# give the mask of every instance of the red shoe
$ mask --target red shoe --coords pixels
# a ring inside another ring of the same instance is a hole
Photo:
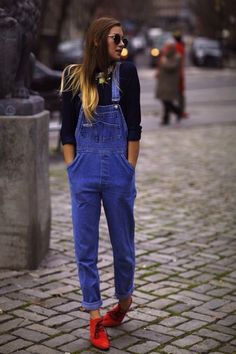
[[[94,319],[90,319],[90,341],[93,346],[100,349],[104,350],[108,350],[110,346],[109,339],[108,339],[106,331],[103,325],[103,321],[102,318],[98,318]]]
[[[181,115],[181,118],[185,118],[185,119],[189,118],[189,114],[187,112],[183,112]]]
[[[103,317],[103,326],[106,327],[114,327],[120,325],[129,309],[132,303],[132,299],[131,297],[131,301],[128,307],[125,311],[121,309],[120,305],[118,304],[112,309],[106,313]]]

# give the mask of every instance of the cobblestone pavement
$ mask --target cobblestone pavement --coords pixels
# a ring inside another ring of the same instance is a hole
[[[110,354],[132,353],[139,354],[151,353],[188,354],[194,353],[205,354],[236,353],[236,266],[235,243],[236,155],[236,125],[213,125],[215,126],[184,129],[164,128],[154,132],[147,132],[143,134],[141,154],[137,170],[136,230],[137,256],[136,287],[133,306],[124,323],[118,328],[108,330],[111,340]],[[34,353],[45,354],[68,353],[90,353],[99,352],[89,346],[87,325],[88,314],[80,309],[81,294],[78,283],[73,251],[69,196],[65,171],[62,163],[52,163],[51,167],[52,225],[50,252],[38,270],[34,271],[1,271],[0,276],[1,281],[0,296],[0,353]],[[102,216],[99,264],[101,277],[101,286],[105,309],[115,303],[113,296],[113,282],[112,259],[105,221]]]

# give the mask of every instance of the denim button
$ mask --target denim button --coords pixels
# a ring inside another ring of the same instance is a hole
[[[114,106],[115,109],[118,109],[118,105],[116,103]]]

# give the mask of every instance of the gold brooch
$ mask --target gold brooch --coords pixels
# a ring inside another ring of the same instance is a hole
[[[96,79],[98,82],[98,84],[105,84],[106,82],[106,80],[104,72],[100,72],[96,75]]]
[[[110,77],[106,77],[104,72],[100,72],[96,75],[96,79],[98,82],[98,84],[104,84],[108,82],[109,79],[110,81]],[[113,66],[110,66],[108,69],[108,75],[110,75],[113,69]]]

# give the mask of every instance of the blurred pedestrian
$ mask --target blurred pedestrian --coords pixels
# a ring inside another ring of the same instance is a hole
[[[120,325],[131,305],[133,288],[135,261],[134,238],[134,216],[133,211],[136,194],[135,181],[135,168],[139,152],[139,142],[141,134],[140,95],[140,86],[136,68],[132,62],[126,62],[120,63],[122,49],[127,46],[128,41],[124,36],[120,22],[115,19],[103,17],[96,20],[90,25],[86,38],[84,57],[81,65],[72,65],[65,69],[62,81],[62,125],[61,134],[65,162],[66,162],[72,202],[72,215],[76,260],[83,297],[82,305],[90,314],[90,340],[93,346],[104,350],[109,348],[109,341],[104,327],[111,327]],[[100,308],[102,304],[97,264],[98,258],[99,226],[101,203],[103,204],[108,225],[114,260],[115,294],[119,303],[109,311],[102,318]]]
[[[176,31],[172,34],[175,40],[176,49],[177,53],[181,56],[181,69],[180,73],[179,90],[179,96],[178,100],[179,102],[179,106],[181,110],[181,118],[188,118],[188,114],[186,112],[186,108],[185,89],[185,44],[182,38],[182,35],[180,31]]]
[[[159,63],[157,71],[157,82],[156,97],[163,101],[163,113],[162,120],[161,124],[166,125],[170,124],[170,114],[173,112],[176,116],[178,122],[181,117],[181,109],[177,103],[179,96],[179,87],[181,64],[181,59],[180,55],[176,51],[175,44],[174,40],[168,40],[164,46]]]

